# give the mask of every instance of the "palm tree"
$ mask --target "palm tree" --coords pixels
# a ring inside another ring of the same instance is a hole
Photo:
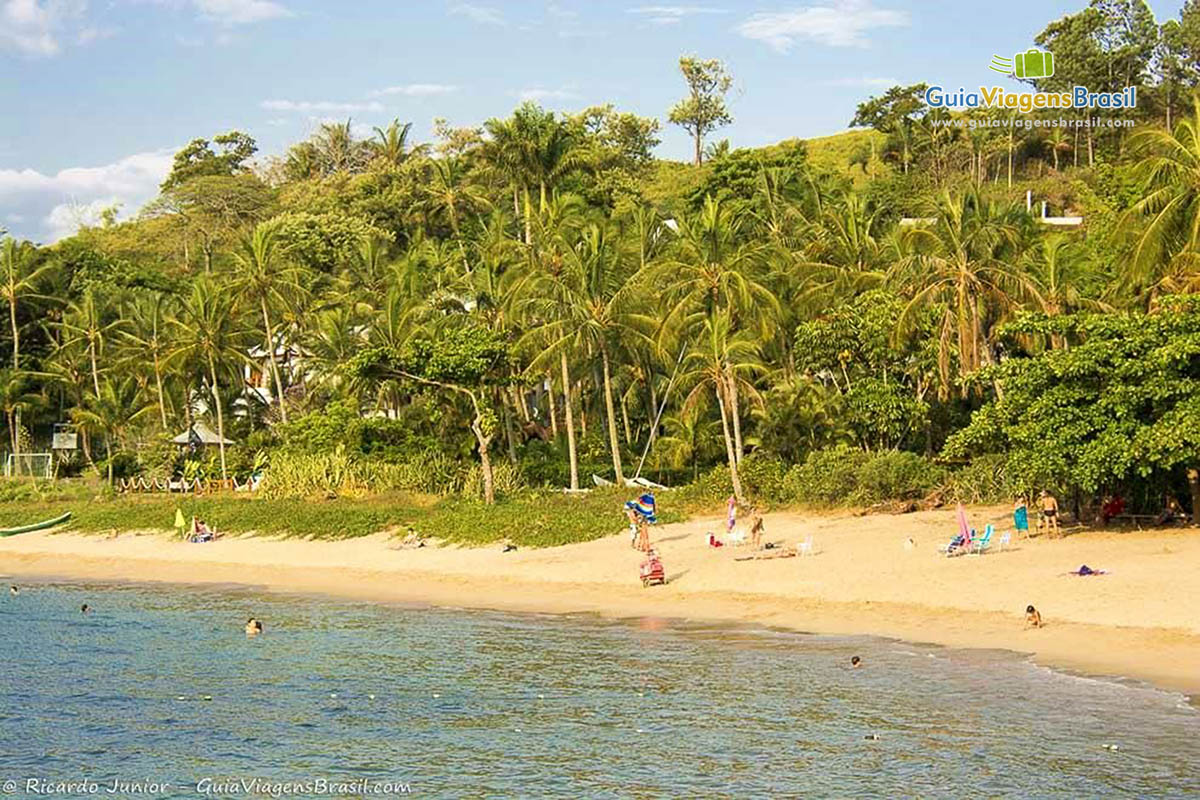
[[[72,418],[79,427],[87,432],[104,436],[107,462],[107,481],[111,486],[113,482],[113,443],[120,444],[130,427],[154,410],[154,404],[145,400],[141,395],[136,381],[131,378],[105,380],[100,393],[93,397],[88,397],[83,406],[72,409]]]
[[[59,326],[65,334],[61,346],[66,347],[79,343],[85,347],[90,366],[93,393],[98,396],[100,392],[100,373],[99,362],[107,343],[112,336],[121,334],[128,322],[119,315],[106,322],[110,309],[98,302],[96,292],[90,289],[85,291],[80,300],[70,303]]]
[[[535,283],[537,293],[545,299],[546,323],[534,332],[539,340],[549,342],[544,355],[534,359],[531,369],[544,368],[545,360],[555,354],[561,357],[565,350],[598,352],[600,356],[609,441],[616,482],[624,486],[624,479],[613,394],[612,363],[614,351],[623,339],[651,343],[648,333],[656,326],[652,319],[636,311],[635,273],[623,266],[615,237],[607,228],[594,224],[585,227],[575,242],[562,241],[563,269],[555,274],[543,273]]]
[[[168,426],[164,379],[166,372],[166,363],[172,346],[167,337],[167,321],[172,315],[172,296],[157,293],[149,297],[138,296],[129,307],[130,329],[119,332],[129,345],[129,352],[125,360],[129,366],[142,366],[149,357],[156,390],[156,399],[162,425],[165,430]]]
[[[367,164],[372,154],[369,143],[356,139],[354,135],[351,119],[347,119],[346,123],[328,122],[322,123],[310,141],[315,149],[313,155],[323,175],[331,175],[341,172],[360,172]]]
[[[657,450],[673,469],[691,468],[693,482],[698,477],[699,463],[710,459],[721,440],[721,434],[716,420],[712,419],[703,403],[698,402],[687,408],[664,417],[663,424],[666,433],[657,439]]]
[[[35,247],[29,242],[17,242],[16,238],[6,237],[0,245],[0,296],[7,303],[12,341],[12,354],[11,369],[14,376],[20,369],[20,326],[18,320],[18,305],[23,299],[40,297],[35,290],[42,279],[53,267],[49,263],[39,266],[35,264]],[[15,416],[9,420],[14,433],[14,454],[18,453],[19,443],[14,432],[20,427],[21,404],[14,407]]]
[[[219,449],[223,481],[228,479],[226,462],[223,407],[220,376],[231,362],[237,363],[245,361],[246,332],[237,317],[232,298],[213,281],[207,277],[194,282],[191,293],[182,304],[180,317],[171,320],[175,328],[176,348],[172,354],[174,358],[197,365],[206,372],[218,424]]]
[[[737,374],[756,367],[759,345],[746,331],[734,332],[729,313],[724,312],[703,318],[697,343],[688,353],[684,360],[685,372],[682,380],[683,386],[693,386],[683,403],[684,411],[699,403],[705,392],[711,389],[717,401],[728,463],[735,496],[740,500],[745,499],[738,469],[741,460],[736,451],[735,439],[731,424],[736,402],[736,386],[740,381],[746,389],[751,387]]]
[[[41,403],[43,397],[30,391],[31,382],[29,373],[4,367],[0,372],[0,406],[4,413],[9,430],[11,451],[15,457],[20,455],[20,417],[22,412],[28,411]]]
[[[1060,153],[1072,150],[1072,144],[1069,140],[1063,128],[1056,126],[1051,131],[1044,143],[1045,147],[1051,152],[1053,159],[1053,167],[1056,172],[1059,170],[1060,158]]]
[[[665,261],[652,272],[656,283],[663,286],[668,309],[662,330],[668,335],[679,334],[686,337],[704,325],[714,328],[716,316],[725,315],[730,332],[752,327],[761,335],[772,333],[781,308],[778,299],[761,278],[764,246],[746,240],[741,234],[745,217],[734,212],[719,200],[709,196],[698,215],[678,221],[679,234],[674,257]],[[731,374],[727,376],[729,414],[733,427],[736,459],[740,461],[744,453],[738,385]]]
[[[938,337],[938,363],[943,397],[952,385],[950,366],[955,353],[965,374],[993,361],[986,327],[990,312],[1002,312],[1014,305],[1014,299],[1030,294],[1030,280],[1013,266],[1020,233],[1012,207],[999,207],[972,191],[957,196],[944,192],[935,205],[937,222],[932,228],[918,227],[905,230],[900,241],[902,256],[891,270],[891,278],[910,298],[900,320],[902,326],[911,326],[923,309],[941,308]]]
[[[35,290],[43,277],[54,267],[49,263],[38,266],[35,262],[36,250],[30,242],[18,242],[15,238],[6,237],[0,247],[0,297],[7,303],[12,340],[12,354],[11,369],[20,370],[20,328],[18,320],[18,306],[23,299],[40,297]]]
[[[545,211],[555,188],[563,177],[578,166],[576,141],[569,127],[552,112],[545,111],[535,103],[528,102],[520,106],[508,120],[490,119],[483,125],[489,136],[483,148],[484,160],[509,182],[514,192],[514,210],[520,212],[517,196],[523,196],[526,245],[531,242],[533,226],[530,190],[536,185],[539,193],[539,211]]]
[[[370,146],[374,153],[375,157],[392,166],[399,166],[416,152],[417,148],[409,149],[407,143],[412,126],[411,122],[401,124],[398,119],[393,119],[385,130],[374,126],[375,140],[370,141]]]
[[[460,237],[462,217],[467,214],[488,209],[491,204],[482,189],[466,180],[464,168],[460,158],[452,156],[432,161],[432,183],[421,187],[425,197],[422,205],[433,219],[445,220],[456,239]]]
[[[282,422],[287,423],[288,417],[281,374],[275,354],[281,343],[271,317],[271,306],[283,303],[285,295],[301,291],[300,270],[285,259],[282,241],[278,235],[276,226],[260,223],[249,237],[244,238],[234,256],[238,271],[230,287],[235,294],[258,307],[263,324],[264,344],[274,384],[276,398]]]
[[[1200,248],[1200,227],[1195,223],[1200,217],[1200,96],[1196,96],[1190,116],[1181,116],[1172,131],[1150,126],[1133,137],[1130,148],[1143,159],[1137,164],[1137,173],[1143,184],[1143,198],[1133,205],[1122,221],[1122,227],[1133,235],[1135,244],[1123,275],[1124,282],[1135,290],[1149,290],[1151,300],[1162,289],[1159,285],[1164,275],[1172,274],[1177,284],[1182,276],[1195,273],[1195,255]]]

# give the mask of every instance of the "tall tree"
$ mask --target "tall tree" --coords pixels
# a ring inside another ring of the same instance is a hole
[[[140,394],[136,381],[130,377],[112,380],[106,380],[100,392],[95,397],[89,397],[83,406],[73,409],[72,416],[75,423],[86,432],[103,435],[105,443],[107,475],[107,482],[112,486],[114,479],[114,444],[119,446],[130,428],[146,415],[153,412],[154,405],[145,401]]]
[[[224,411],[221,375],[238,371],[229,367],[240,367],[246,360],[247,333],[238,318],[232,297],[211,279],[201,278],[194,283],[190,294],[183,302],[180,317],[171,320],[175,328],[176,349],[172,352],[172,357],[194,365],[205,373],[211,397],[210,411],[214,409],[218,428],[218,445],[223,480],[228,480]]]
[[[669,113],[669,121],[683,128],[692,136],[694,145],[694,163],[697,167],[702,163],[704,138],[710,133],[732,122],[733,118],[727,107],[725,96],[733,84],[733,79],[722,62],[715,59],[704,60],[690,56],[682,56],[679,61],[679,67],[689,90],[688,96],[672,107]]]
[[[12,342],[11,369],[20,370],[20,337],[19,306],[23,299],[33,299],[39,296],[36,291],[41,280],[47,277],[53,266],[49,263],[37,265],[35,247],[30,242],[18,242],[15,238],[5,237],[0,245],[0,296],[7,306]]]
[[[272,319],[271,308],[286,303],[286,295],[301,291],[300,270],[286,259],[282,244],[275,228],[268,224],[259,224],[250,236],[244,238],[234,256],[237,272],[230,286],[235,293],[257,308],[261,315],[264,339],[263,343],[274,385],[274,392],[281,419],[284,423],[289,422],[283,382],[276,353],[282,347],[286,353],[290,344],[277,334],[277,327]]]
[[[489,402],[489,387],[501,386],[511,378],[509,345],[494,332],[483,327],[471,327],[446,329],[436,338],[420,338],[411,340],[401,349],[385,346],[364,349],[354,357],[348,366],[349,373],[355,377],[376,380],[400,379],[467,398],[472,410],[470,429],[476,439],[482,471],[484,501],[490,505],[495,501],[494,477],[489,452],[490,446],[498,431],[497,415]]]

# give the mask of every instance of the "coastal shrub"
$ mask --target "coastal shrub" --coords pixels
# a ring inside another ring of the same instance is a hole
[[[853,495],[857,487],[857,473],[869,458],[868,454],[845,445],[833,448],[811,451],[802,464],[795,465],[787,473],[784,479],[782,490],[784,496],[788,501],[817,506],[833,506],[847,502]]]
[[[672,498],[684,507],[696,510],[721,506],[734,491],[728,466],[716,466],[700,475],[696,480],[672,493]]]
[[[65,494],[62,485],[52,481],[30,480],[0,479],[0,503],[14,503],[55,500],[60,498]]]
[[[1018,488],[1010,479],[1006,469],[1007,459],[1004,454],[985,454],[974,458],[970,463],[957,469],[949,476],[948,483],[952,499],[967,504],[998,503],[1007,501],[1021,493]]]
[[[920,455],[903,451],[889,451],[873,455],[860,466],[855,475],[856,487],[850,502],[857,505],[866,505],[891,500],[913,499],[922,497],[943,484],[946,478],[946,470]]]
[[[340,447],[352,455],[369,455],[381,460],[397,463],[416,457],[436,446],[435,440],[415,433],[414,420],[374,416],[362,417],[359,405],[353,400],[333,401],[325,408],[301,416],[277,428],[279,440],[284,451],[298,454],[333,453]]]
[[[492,465],[494,490],[497,496],[503,496],[510,495],[525,487],[525,482],[521,472],[518,467],[514,467],[508,460],[503,461],[493,461]],[[483,478],[482,467],[478,464],[472,464],[463,477],[460,493],[467,497],[483,499]]]
[[[785,498],[784,483],[788,468],[780,458],[756,452],[746,456],[738,465],[738,469],[744,492],[751,500],[772,503],[782,502]]]

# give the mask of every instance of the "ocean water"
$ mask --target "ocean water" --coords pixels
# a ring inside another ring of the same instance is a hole
[[[603,797],[1200,797],[1200,713],[1181,696],[1136,684],[1072,677],[1032,665],[1011,654],[943,650],[868,638],[837,638],[642,619],[622,621],[349,603],[233,590],[36,584],[0,597],[0,794],[7,796],[238,797],[246,796]],[[250,614],[264,620],[266,634],[248,640],[241,627]],[[846,668],[855,653],[866,663],[859,671]]]

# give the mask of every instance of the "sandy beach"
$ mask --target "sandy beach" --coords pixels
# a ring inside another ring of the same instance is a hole
[[[111,536],[36,532],[0,540],[0,574],[13,582],[54,579],[249,585],[279,591],[323,594],[356,599],[556,613],[592,613],[620,617],[650,616],[749,623],[827,634],[870,634],[955,647],[1006,649],[1031,654],[1040,664],[1088,673],[1132,677],[1193,695],[1200,691],[1200,533],[1186,529],[1139,532],[1081,532],[1056,540],[1030,538],[980,557],[945,558],[936,551],[956,530],[952,510],[896,516],[813,515],[789,512],[767,515],[765,540],[790,545],[813,536],[814,556],[754,561],[735,560],[750,553],[748,547],[709,548],[704,533],[722,530],[723,519],[701,518],[653,530],[669,579],[667,586],[642,588],[636,570],[641,559],[624,534],[559,548],[501,553],[499,547],[397,549],[397,541],[383,535],[334,542],[238,537],[200,545],[181,542],[161,531]],[[995,523],[999,532],[1012,528],[1007,508],[972,509],[972,526]],[[1045,615],[1046,627],[1034,631],[1023,624],[1025,605],[1034,603]],[[1065,574],[1083,564],[1110,571],[1104,576],[1078,577]]]

